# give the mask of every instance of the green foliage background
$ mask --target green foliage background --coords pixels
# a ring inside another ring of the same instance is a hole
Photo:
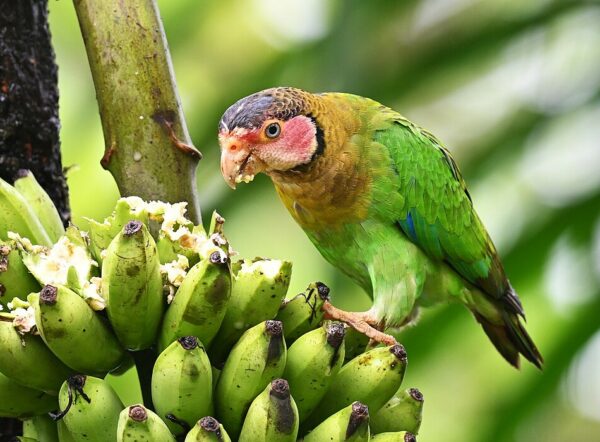
[[[292,294],[318,278],[330,285],[338,305],[357,310],[368,306],[366,295],[322,259],[282,207],[265,176],[233,193],[220,178],[216,129],[219,116],[235,99],[274,85],[290,85],[314,91],[344,91],[368,96],[395,108],[445,141],[462,169],[479,212],[501,252],[511,281],[521,296],[528,315],[528,328],[547,360],[542,374],[527,364],[518,372],[503,362],[467,311],[459,306],[441,306],[423,313],[419,326],[403,333],[400,338],[407,348],[410,362],[405,386],[418,386],[427,398],[420,441],[585,441],[600,440],[600,82],[600,5],[595,1],[547,0],[304,1],[252,0],[159,0],[187,122],[195,145],[203,152],[198,181],[205,220],[215,207],[227,219],[226,232],[242,257],[265,256],[293,259]],[[75,223],[85,226],[85,217],[102,218],[110,212],[118,195],[111,176],[98,165],[104,146],[92,82],[73,7],[69,1],[51,1],[51,28],[60,71],[63,162],[71,168],[68,175]]]

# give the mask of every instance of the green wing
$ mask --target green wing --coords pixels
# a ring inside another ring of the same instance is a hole
[[[446,262],[465,279],[494,298],[504,300],[515,313],[522,314],[522,309],[508,282],[494,245],[474,209],[463,179],[454,161],[448,152],[435,137],[394,113],[391,123],[384,129],[375,131],[374,141],[386,147],[389,153],[400,194],[404,196],[402,207],[395,207],[393,216],[398,226],[409,239],[420,247],[430,256]]]

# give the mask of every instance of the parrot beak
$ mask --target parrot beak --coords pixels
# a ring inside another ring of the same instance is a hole
[[[219,140],[221,147],[221,171],[224,178],[228,185],[234,190],[237,184],[241,182],[247,183],[253,180],[254,176],[263,170],[259,163],[245,142],[239,138],[231,135],[220,135]]]

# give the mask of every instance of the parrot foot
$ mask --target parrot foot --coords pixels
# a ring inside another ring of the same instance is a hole
[[[347,312],[339,309],[332,305],[329,301],[325,301],[322,308],[325,314],[325,319],[331,319],[343,322],[350,326],[360,333],[365,335],[370,338],[371,342],[381,343],[388,346],[392,346],[397,344],[396,339],[392,336],[381,331],[377,327],[380,325],[378,321],[367,313],[363,312]]]

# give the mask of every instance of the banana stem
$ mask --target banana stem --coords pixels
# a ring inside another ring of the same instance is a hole
[[[135,363],[142,394],[143,403],[146,408],[155,411],[154,405],[152,401],[151,386],[152,370],[157,357],[154,349],[151,348],[139,351],[130,352],[133,358]]]
[[[196,167],[201,155],[191,144],[175,83],[171,61],[164,32],[155,0],[131,0],[118,2],[102,0],[73,0],[86,48],[97,96],[105,142],[105,151],[101,164],[113,175],[122,196],[136,195],[146,200],[160,200],[171,202],[187,201],[189,218],[197,224],[201,221],[196,189]]]

